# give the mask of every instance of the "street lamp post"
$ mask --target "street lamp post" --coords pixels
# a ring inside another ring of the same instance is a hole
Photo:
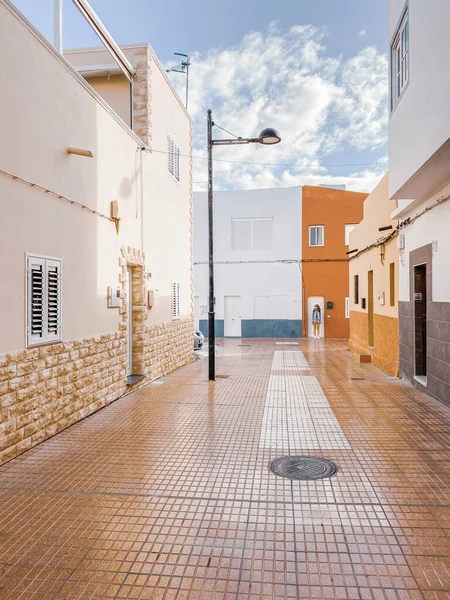
[[[208,239],[209,261],[209,297],[208,320],[208,349],[209,371],[209,381],[215,381],[215,298],[214,291],[213,226],[213,176],[212,153],[213,146],[238,145],[253,143],[259,143],[265,145],[274,145],[280,142],[281,138],[277,130],[272,128],[267,128],[262,131],[258,138],[245,138],[239,137],[228,139],[218,139],[214,140],[212,134],[212,129],[215,124],[212,120],[212,113],[210,109],[207,112],[207,136],[208,158]]]

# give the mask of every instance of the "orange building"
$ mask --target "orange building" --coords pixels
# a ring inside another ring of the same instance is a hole
[[[322,321],[319,337],[342,339],[348,339],[350,334],[349,264],[347,252],[352,249],[348,246],[349,234],[363,218],[363,204],[368,194],[323,187],[304,186],[302,192],[302,266],[303,288],[303,336],[313,337],[312,318],[313,306],[318,303],[321,307]]]

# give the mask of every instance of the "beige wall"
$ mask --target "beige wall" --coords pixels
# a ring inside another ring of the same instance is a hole
[[[106,300],[107,286],[119,284],[118,262],[122,245],[143,249],[147,255],[145,268],[152,273],[149,286],[159,290],[154,308],[149,311],[149,323],[171,320],[170,300],[171,278],[181,279],[181,317],[191,315],[191,183],[190,164],[182,162],[182,182],[176,183],[167,172],[167,155],[138,151],[139,140],[114,115],[55,51],[20,16],[8,2],[0,0],[0,46],[2,55],[9,57],[0,71],[0,126],[3,142],[0,146],[0,163],[3,170],[75,200],[109,216],[111,200],[118,200],[121,220],[119,236],[113,223],[0,174],[0,238],[4,283],[0,290],[0,313],[2,317],[0,353],[18,350],[25,346],[25,252],[64,258],[62,319],[64,340],[83,338],[118,330],[118,309],[108,309]],[[190,154],[191,130],[190,120],[164,77],[154,68],[153,94],[154,148],[166,150],[165,132],[170,128],[184,154]],[[92,150],[94,159],[66,155],[66,149],[71,146]]]
[[[384,261],[381,260],[381,247],[376,247],[351,260],[349,264],[350,312],[350,330],[349,349],[358,354],[370,354],[374,364],[389,374],[396,376],[398,372],[399,340],[398,325],[398,297],[399,265],[397,245],[397,237],[384,245]],[[395,208],[393,201],[389,201],[388,188],[388,176],[387,174],[364,202],[364,219],[350,235],[350,250],[355,249],[362,250],[383,237],[387,236],[392,230],[380,232],[378,228],[392,225],[394,230],[398,223],[389,217]],[[369,346],[368,276],[369,271],[373,271],[374,312],[373,325],[373,345]],[[391,307],[390,288],[390,264],[394,262],[394,305]],[[354,278],[359,275],[359,303],[355,305]],[[379,295],[382,291],[384,295],[384,305],[380,301]],[[362,308],[362,298],[366,298],[366,309]]]
[[[361,301],[357,306],[354,301],[354,276],[359,274],[359,298],[367,298],[368,290],[368,274],[369,270],[374,270],[374,313],[390,317],[398,317],[398,259],[397,240],[395,239],[385,246],[384,267],[381,259],[379,247],[369,251],[350,261],[350,305],[352,311],[362,311]],[[391,225],[394,229],[397,225],[397,221],[391,219],[390,215],[395,209],[395,201],[389,200],[388,189],[388,175],[386,175],[379,184],[364,202],[364,216],[362,221],[350,235],[350,250],[356,249],[360,250],[373,243],[380,238],[389,235],[390,231],[380,232],[378,228]],[[395,305],[390,307],[390,263],[395,263]],[[378,298],[379,292],[385,292],[385,304],[381,305]]]
[[[86,77],[86,79],[93,88],[109,105],[124,121],[127,125],[131,125],[130,114],[130,83],[124,75],[115,75],[109,76],[104,75],[95,77]]]

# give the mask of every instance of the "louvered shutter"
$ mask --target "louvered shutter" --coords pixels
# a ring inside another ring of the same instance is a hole
[[[167,136],[168,158],[168,169],[171,174],[173,174],[173,144],[172,139],[170,135]]]
[[[27,262],[27,344],[30,345],[45,341],[45,259],[28,257]]]
[[[175,146],[174,152],[175,164],[175,170],[174,175],[175,177],[179,182],[180,178],[180,150],[178,146],[174,144]]]
[[[180,317],[180,285],[178,281],[172,281],[172,319],[176,319]]]
[[[180,177],[180,150],[178,146],[170,134],[168,133],[167,137],[168,157],[168,169],[172,176],[179,181]]]
[[[61,340],[61,283],[62,261],[31,256],[27,256],[27,347],[48,342]]]
[[[46,260],[46,270],[47,276],[46,280],[47,298],[46,312],[47,318],[47,341],[56,341],[61,339],[61,261]]]

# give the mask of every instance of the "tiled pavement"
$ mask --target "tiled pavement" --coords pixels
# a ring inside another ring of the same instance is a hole
[[[201,360],[115,403],[0,468],[0,599],[218,599],[333,598],[450,599],[450,409],[370,366],[353,362],[344,342],[301,340],[297,347],[261,341],[228,340],[218,357],[217,372],[228,377],[207,383],[207,360]],[[309,454],[334,460],[339,472],[328,480],[294,482],[274,476],[267,467],[271,460],[285,454]]]

